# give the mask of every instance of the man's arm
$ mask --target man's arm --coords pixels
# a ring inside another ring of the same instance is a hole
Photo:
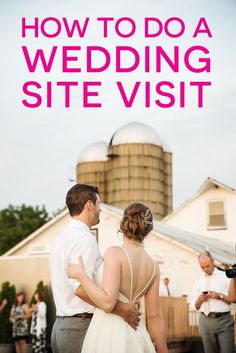
[[[228,293],[229,299],[232,303],[236,303],[236,278],[232,278],[230,281],[229,289]]]
[[[76,296],[77,296],[82,300],[87,303],[93,306],[95,306],[95,305],[89,297],[82,286],[81,285],[74,291],[76,292],[74,292]]]
[[[198,297],[195,302],[195,307],[198,311],[199,310],[202,304],[207,301],[210,297],[208,294],[205,294],[201,293]]]
[[[124,303],[118,300],[112,312],[114,314],[121,316],[132,328],[136,330],[140,320],[140,316],[141,314],[138,309],[137,307],[138,301],[131,301],[128,303]],[[82,286],[80,286],[75,290],[75,295],[79,297],[80,299],[93,306],[95,306],[95,305],[89,297]]]
[[[230,303],[231,305],[231,301],[229,297],[230,296],[225,295],[225,294],[213,291],[209,291],[207,295],[208,299],[215,299],[220,300],[229,305]]]
[[[86,273],[84,270],[84,265],[81,256],[78,265],[74,264],[70,264],[67,271],[68,277],[78,279],[79,282],[83,287],[93,303],[94,302],[96,306],[100,308],[106,312],[112,312],[116,304],[118,296],[120,283],[121,271],[121,263],[119,253],[119,249],[116,247],[110,247],[106,252],[104,256],[104,260],[103,281],[102,288],[97,285]]]
[[[208,299],[205,293],[204,295],[201,290],[200,281],[199,279],[195,281],[192,292],[191,297],[190,306],[191,310],[199,310],[204,302],[208,300]]]
[[[86,242],[81,243],[77,238],[70,244],[70,249],[67,260],[69,264],[78,264],[80,257],[82,253],[83,259],[84,269],[87,275],[92,279],[95,271],[102,261],[102,257],[101,257],[97,242],[94,236],[88,236]],[[76,278],[70,278],[68,275],[68,267],[67,269],[67,280],[70,287],[74,294],[82,300],[87,303],[93,306],[96,306],[92,300],[87,294],[84,289],[80,282]]]

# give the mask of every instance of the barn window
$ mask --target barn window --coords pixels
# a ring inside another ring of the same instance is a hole
[[[47,243],[46,245],[44,244],[33,244],[29,246],[28,250],[28,254],[31,255],[48,255],[50,252],[50,247]]]
[[[226,228],[225,209],[224,201],[222,200],[216,200],[212,201],[208,201],[208,229],[224,229]]]

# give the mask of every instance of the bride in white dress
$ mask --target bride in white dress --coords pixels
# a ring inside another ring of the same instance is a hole
[[[125,212],[120,224],[120,229],[123,233],[123,243],[121,247],[112,247],[107,250],[104,257],[104,262],[98,271],[94,282],[87,276],[84,270],[82,259],[80,258],[79,264],[70,264],[68,270],[69,277],[78,279],[80,283],[96,307],[95,312],[86,334],[83,346],[82,353],[155,353],[154,344],[158,353],[168,353],[165,335],[164,322],[160,307],[159,298],[159,271],[158,266],[146,252],[141,243],[153,227],[151,210],[144,205],[139,203],[133,203],[126,208]],[[131,300],[138,300],[145,296],[146,316],[151,338],[142,319],[136,331],[119,316],[111,313],[117,301],[127,302]]]

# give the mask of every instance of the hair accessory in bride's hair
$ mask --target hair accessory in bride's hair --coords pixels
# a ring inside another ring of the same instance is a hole
[[[152,215],[150,210],[151,209],[147,208],[145,213],[143,212],[141,212],[141,217],[144,221],[144,225],[146,228],[146,226],[154,224],[152,223],[153,222],[148,219],[150,219]]]

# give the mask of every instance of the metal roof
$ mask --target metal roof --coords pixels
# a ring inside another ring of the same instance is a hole
[[[81,163],[86,162],[103,161],[107,161],[108,159],[108,145],[107,143],[103,141],[99,141],[88,146],[82,151],[78,159],[78,162]]]
[[[153,145],[161,146],[165,152],[171,152],[170,149],[165,141],[161,138],[156,130],[149,126],[140,122],[134,121],[123,126],[116,131],[113,135],[110,141],[110,145],[130,144],[133,143],[154,144]]]
[[[154,224],[154,231],[163,235],[170,240],[177,242],[199,253],[208,250],[212,255],[215,260],[223,264],[234,263],[236,262],[236,254],[233,247],[226,243],[225,242],[214,239],[198,234],[194,233],[178,228],[169,225],[161,222],[155,221]]]
[[[169,225],[160,221],[154,221],[154,225],[153,232],[157,237],[163,237],[164,240],[168,242],[173,243],[181,247],[190,249],[188,251],[193,251],[200,254],[202,252],[206,250],[210,251],[214,259],[218,262],[223,264],[236,262],[236,255],[233,248],[229,245],[225,243],[218,240],[213,239],[175,227]],[[8,256],[13,255],[15,251],[35,238],[43,231],[49,227],[53,225],[59,220],[69,214],[68,209],[65,209],[59,214],[37,230],[30,235],[7,252],[2,256]],[[106,211],[113,214],[120,219],[123,214],[123,210],[113,206],[102,203],[101,208],[102,211]]]

